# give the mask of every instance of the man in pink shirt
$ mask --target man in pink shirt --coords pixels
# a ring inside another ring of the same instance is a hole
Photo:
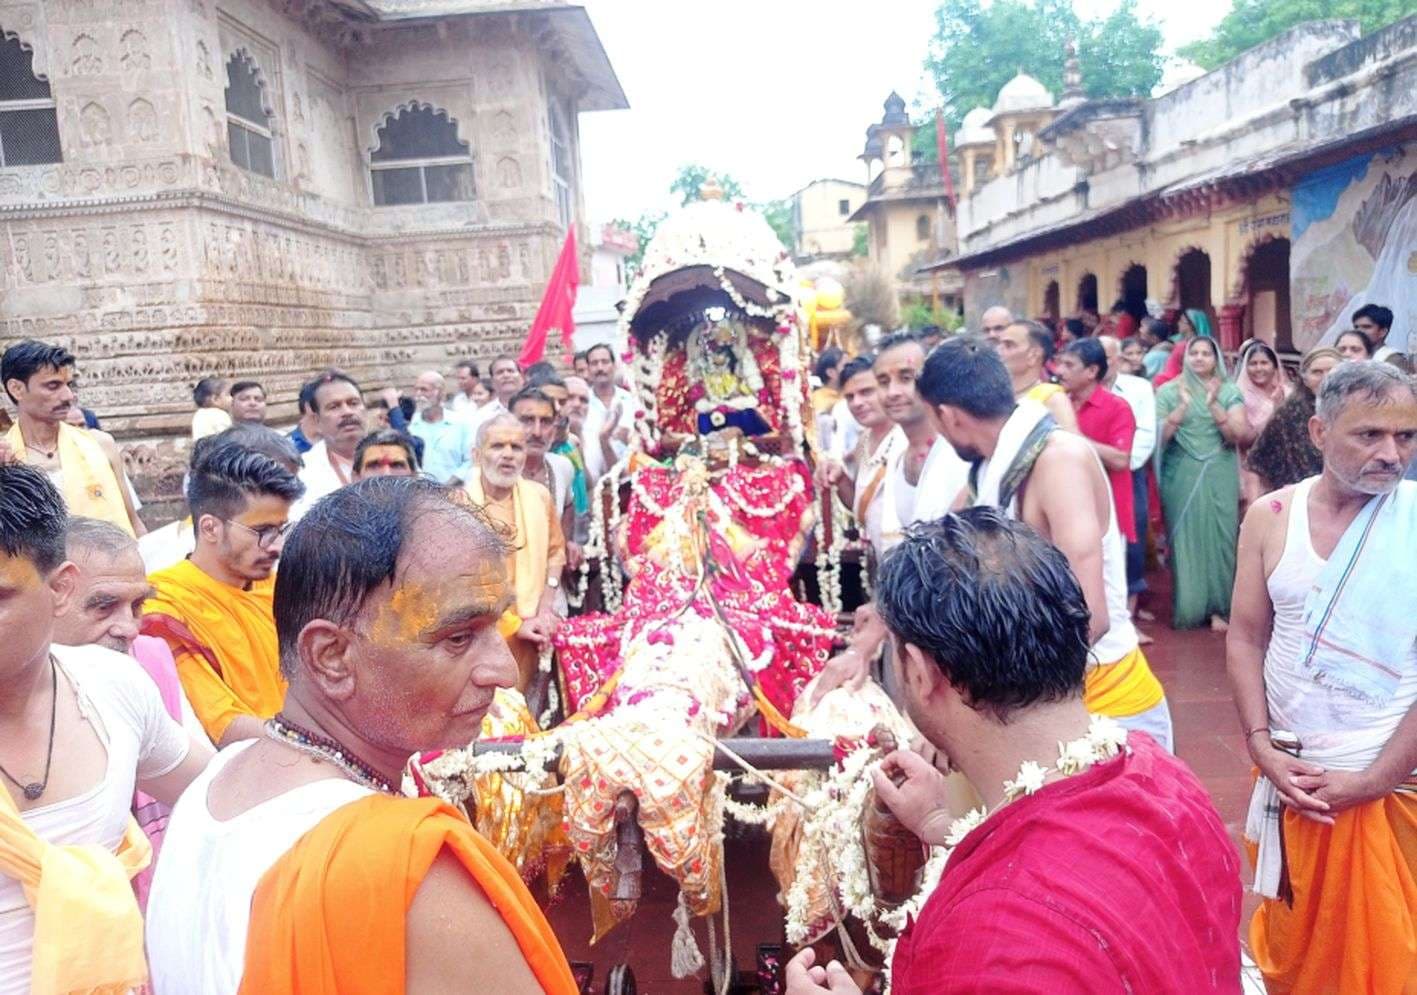
[[[1189,769],[1142,734],[1125,737],[1111,720],[1090,717],[1081,701],[1088,643],[1088,611],[1065,556],[1028,527],[987,506],[913,526],[883,565],[876,600],[893,642],[892,657],[910,716],[928,743],[921,752],[897,751],[874,774],[878,794],[909,830],[930,846],[954,846],[939,882],[898,943],[891,969],[893,995],[960,992],[1059,993],[1239,993],[1238,930],[1241,899],[1238,854],[1208,796]],[[819,965],[806,949],[788,965],[789,995],[858,992],[840,964]],[[949,767],[962,771],[984,803],[971,828],[954,822],[940,771]]]

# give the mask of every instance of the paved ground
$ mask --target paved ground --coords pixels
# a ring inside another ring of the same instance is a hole
[[[1168,577],[1156,576],[1151,604],[1159,619],[1144,626],[1157,641],[1146,652],[1171,701],[1178,753],[1204,782],[1233,837],[1238,841],[1250,791],[1250,767],[1225,676],[1223,636],[1206,630],[1173,632],[1167,624],[1169,610]],[[586,943],[590,930],[588,907],[580,877],[569,880],[560,902],[551,912],[552,923],[571,960],[595,962],[595,991],[604,992],[605,974],[612,965],[625,961],[632,966],[641,992],[684,994],[704,991],[702,982],[675,982],[668,973],[675,892],[670,880],[646,869],[646,894],[634,919],[618,928],[593,950]],[[760,838],[729,840],[726,860],[734,957],[740,969],[752,969],[757,943],[782,941],[782,918],[768,865],[766,843]],[[1251,895],[1242,924],[1241,937],[1254,905]],[[702,925],[697,933],[704,944]]]

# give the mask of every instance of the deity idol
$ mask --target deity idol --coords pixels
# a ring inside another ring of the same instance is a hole
[[[816,519],[810,457],[806,327],[793,295],[796,285],[790,261],[764,219],[738,206],[705,199],[667,221],[646,250],[643,271],[626,301],[621,326],[639,407],[631,451],[595,487],[589,558],[599,563],[607,613],[572,618],[554,637],[566,720],[548,733],[559,753],[558,825],[546,832],[518,829],[518,840],[536,839],[551,862],[557,845],[569,845],[590,886],[594,934],[597,939],[634,910],[620,840],[628,810],[657,865],[679,883],[681,937],[690,917],[711,914],[721,905],[724,778],[711,767],[718,745],[756,721],[755,733],[793,737],[807,736],[802,691],[826,663],[836,630],[832,614],[793,598],[789,582]],[[910,735],[883,695],[874,685],[864,694],[833,692],[821,703],[828,714],[849,716],[861,734],[881,720]],[[478,783],[479,827],[505,839],[506,779],[498,779],[492,792]],[[456,772],[457,758],[424,758],[414,774],[436,781]],[[488,827],[482,809],[488,793],[502,824]],[[505,724],[485,731],[498,736],[529,731]]]

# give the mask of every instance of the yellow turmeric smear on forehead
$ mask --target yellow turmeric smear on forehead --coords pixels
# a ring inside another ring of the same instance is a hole
[[[470,602],[485,603],[489,609],[504,598],[507,584],[505,572],[500,562],[494,561],[477,563],[471,574],[454,574],[429,583],[405,580],[397,584],[371,628],[371,636],[384,643],[420,641],[433,632],[447,614],[462,608]]]
[[[27,590],[42,582],[41,578],[32,561],[23,556],[0,556],[0,585],[17,590]]]

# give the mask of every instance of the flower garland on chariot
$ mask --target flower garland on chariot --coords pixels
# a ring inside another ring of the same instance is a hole
[[[581,581],[597,563],[607,612],[569,619],[554,637],[567,720],[548,732],[521,731],[527,775],[514,759],[474,757],[470,749],[423,756],[410,767],[407,789],[462,798],[490,793],[506,809],[501,790],[546,768],[537,762],[559,754],[560,795],[539,780],[527,783],[526,813],[553,806],[590,887],[596,938],[632,911],[614,898],[617,806],[632,794],[648,851],[681,886],[675,951],[693,943],[687,917],[714,913],[722,901],[722,832],[727,778],[711,770],[716,741],[739,730],[756,713],[778,735],[803,735],[790,718],[805,686],[824,666],[836,633],[833,613],[793,599],[789,584],[803,544],[817,526],[810,458],[816,447],[808,393],[805,333],[790,261],[762,219],[720,202],[691,205],[678,225],[666,223],[646,251],[644,272],[623,307],[624,358],[640,400],[630,453],[600,478],[592,494],[591,527]],[[553,846],[553,836],[522,827],[520,837]]]

